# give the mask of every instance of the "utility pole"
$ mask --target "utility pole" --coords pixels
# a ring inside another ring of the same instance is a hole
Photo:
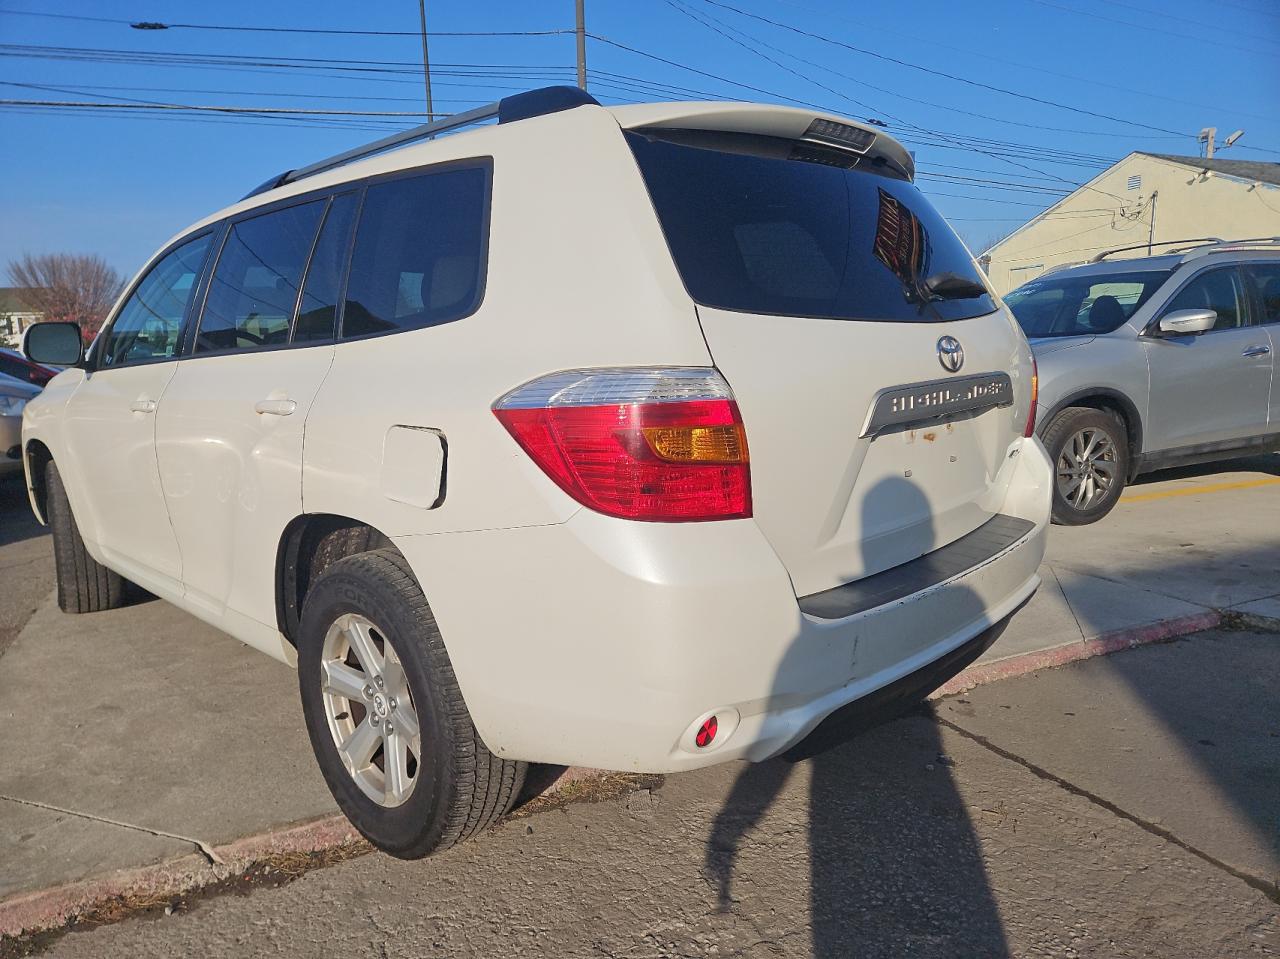
[[[1217,131],[1217,127],[1207,127],[1202,129],[1197,139],[1200,143],[1205,143],[1206,147],[1205,159],[1211,159],[1214,157],[1215,139]]]
[[[1150,201],[1150,218],[1149,225],[1148,256],[1152,255],[1152,250],[1154,239],[1156,215],[1156,204],[1158,197],[1158,191],[1153,191]]]
[[[576,0],[576,34],[577,56],[577,86],[585,91],[587,87],[586,70],[586,42],[585,19],[585,0]]]
[[[424,69],[424,76],[426,107],[428,123],[435,118],[433,107],[428,50],[428,44],[425,13],[425,0],[419,0],[422,47],[422,54]]]

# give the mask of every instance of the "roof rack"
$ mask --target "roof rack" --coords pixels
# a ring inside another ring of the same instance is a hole
[[[1175,253],[1187,253],[1189,258],[1223,252],[1230,252],[1280,246],[1280,237],[1260,237],[1245,239],[1220,241],[1216,243],[1171,251]]]
[[[1183,239],[1168,241],[1159,241],[1152,243],[1142,243],[1103,251],[1092,258],[1089,262],[1094,263],[1101,262],[1113,254],[1143,248],[1149,249],[1153,246],[1168,246],[1178,244],[1213,244],[1225,242],[1219,237],[1208,237],[1206,238]]]
[[[1093,263],[1101,262],[1112,254],[1138,249],[1148,249],[1153,246],[1176,246],[1162,255],[1192,254],[1198,256],[1214,253],[1280,245],[1280,237],[1264,237],[1233,240],[1227,240],[1217,237],[1201,238],[1144,243],[1103,251],[1089,261]],[[1175,244],[1186,244],[1180,247]]]
[[[267,191],[404,145],[495,118],[499,124],[545,115],[584,105],[600,105],[596,99],[578,87],[551,86],[509,96],[490,104],[409,129],[343,152],[298,169],[286,171],[262,184],[241,199],[247,199]]]

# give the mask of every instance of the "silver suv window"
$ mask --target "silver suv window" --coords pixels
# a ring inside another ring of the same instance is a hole
[[[1137,271],[1103,274],[1050,276],[1034,280],[1006,295],[1005,301],[1029,338],[1102,334],[1109,333],[1123,325],[1169,278],[1171,271]]]

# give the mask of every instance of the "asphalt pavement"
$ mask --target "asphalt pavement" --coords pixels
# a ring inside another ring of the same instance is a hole
[[[280,949],[283,940],[247,938],[233,926],[287,930],[318,954],[538,955],[539,935],[566,936],[563,954],[676,955],[843,955],[832,943],[845,934],[870,943],[861,955],[1275,955],[1276,834],[1280,831],[1280,725],[1275,720],[1278,651],[1273,634],[1232,631],[1093,660],[940,700],[938,721],[915,717],[805,765],[733,766],[675,778],[644,797],[519,819],[439,860],[407,866],[373,855],[237,903],[310,894],[315,902],[293,905],[316,929],[295,929],[277,913],[231,913],[224,927],[199,925],[226,907],[212,900],[178,922],[72,934],[56,944],[69,955],[114,955],[119,930],[134,929],[121,955],[202,954],[182,930],[197,930],[229,955]],[[15,902],[73,888],[87,902],[142,869],[151,884],[228,849],[270,841],[318,818],[330,845],[346,835],[330,825],[334,808],[310,757],[292,672],[158,600],[92,616],[66,617],[55,608],[50,539],[30,518],[18,484],[0,484],[0,914]],[[1154,475],[1130,489],[1111,517],[1094,527],[1053,530],[1042,590],[974,670],[988,680],[1225,622],[1280,626],[1280,455]],[[337,899],[341,875],[366,909],[363,946],[317,917]],[[620,897],[640,896],[625,922],[615,895],[583,891],[614,882]],[[1127,923],[1152,924],[1153,936],[1138,943]],[[767,861],[771,850],[783,856],[776,887]],[[1094,902],[1100,918],[1070,931]],[[533,844],[554,822],[561,841]],[[449,891],[432,910],[423,888]],[[1025,692],[992,706],[994,690]],[[1004,787],[1023,812],[1010,820]],[[558,914],[544,885],[566,897]],[[476,897],[475,911],[458,901],[463,889]],[[488,884],[462,876],[472,863]],[[992,821],[1023,823],[1010,834]],[[712,886],[716,906],[699,911]],[[657,890],[636,890],[650,874]],[[1107,905],[1106,890],[1129,905]],[[907,912],[934,916],[906,923]]]
[[[507,821],[483,837],[434,859],[408,864],[375,854],[309,873],[286,887],[200,901],[153,921],[130,921],[60,938],[48,950],[53,957],[349,956],[354,957],[947,957],[1260,957],[1280,955],[1280,908],[1277,904],[1276,787],[1280,780],[1280,636],[1212,631],[995,684],[935,704],[936,714],[905,718],[801,764],[732,765],[671,777],[657,790]]]

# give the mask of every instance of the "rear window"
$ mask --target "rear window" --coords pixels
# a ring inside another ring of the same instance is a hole
[[[627,133],[684,285],[697,303],[733,311],[839,319],[912,322],[962,319],[989,313],[996,308],[990,295],[940,299],[925,292],[925,281],[949,273],[985,287],[981,276],[960,240],[916,187],[886,164],[862,169],[868,162],[855,155],[774,138],[740,134],[697,134],[690,131]]]
[[[1064,275],[1039,278],[1017,288],[1004,298],[1028,337],[1045,337],[1106,334],[1118,328],[1164,284],[1171,271],[1143,271],[1139,272],[1078,276]]]

